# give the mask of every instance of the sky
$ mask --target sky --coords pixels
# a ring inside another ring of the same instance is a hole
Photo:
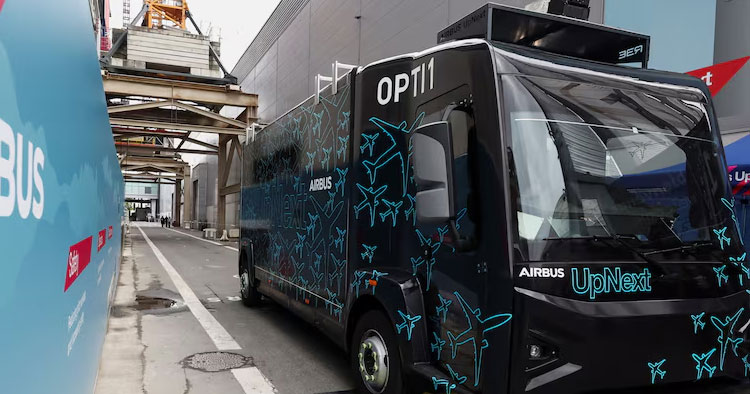
[[[187,0],[190,10],[203,33],[211,36],[212,40],[221,39],[221,61],[230,72],[277,5],[280,0]],[[110,0],[111,14],[111,26],[116,29],[122,26],[122,0]],[[131,18],[135,17],[142,7],[142,0],[130,0]],[[189,21],[190,31],[194,31],[190,25]]]

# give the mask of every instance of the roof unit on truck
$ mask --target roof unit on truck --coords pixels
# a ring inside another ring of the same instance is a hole
[[[481,38],[489,41],[539,49],[548,52],[593,61],[615,64],[640,63],[642,68],[646,68],[649,56],[650,36],[605,26],[569,17],[540,13],[513,7],[499,5],[490,3],[484,6],[439,32],[437,38],[438,43],[469,38]]]

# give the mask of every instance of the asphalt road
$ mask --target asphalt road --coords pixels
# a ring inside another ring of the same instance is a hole
[[[234,393],[263,392],[270,389],[282,394],[319,393],[349,393],[354,386],[351,380],[346,355],[328,339],[292,313],[269,301],[257,308],[247,308],[239,300],[236,243],[208,242],[198,238],[199,232],[180,229],[166,229],[149,224],[131,225],[130,235],[104,349],[96,393],[133,392],[134,387],[145,393]],[[215,352],[223,347],[225,351],[247,357],[244,366],[210,373],[211,365],[195,365],[193,355],[205,352]],[[163,299],[176,301],[171,307]]]

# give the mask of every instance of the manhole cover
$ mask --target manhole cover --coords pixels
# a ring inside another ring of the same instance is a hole
[[[142,310],[163,309],[170,308],[176,305],[176,301],[170,299],[157,297],[152,297],[137,295],[136,298],[136,305],[133,307],[137,310]]]
[[[226,352],[206,352],[204,353],[199,353],[189,356],[182,360],[182,365],[186,367],[207,372],[215,372],[244,367],[252,362],[251,358],[239,354]]]

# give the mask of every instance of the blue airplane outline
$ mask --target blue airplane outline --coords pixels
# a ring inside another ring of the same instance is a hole
[[[433,268],[436,262],[436,260],[433,256],[428,263],[426,259],[420,256],[416,258],[412,257],[410,259],[412,265],[413,275],[416,276],[418,271],[418,267],[424,264],[426,267],[426,271],[427,283],[426,288],[427,292],[430,289],[431,279],[433,271]]]
[[[320,160],[321,166],[321,167],[325,167],[325,168],[327,172],[330,168],[330,159],[332,148],[322,148],[323,156],[324,157]]]
[[[390,273],[385,273],[375,270],[373,270],[369,279],[369,280],[365,281],[365,287],[369,287],[368,286],[372,287],[372,294],[375,295],[375,292],[377,285],[378,280],[382,277],[390,275],[388,274]],[[376,286],[371,286],[370,283],[371,280],[373,280],[376,282]]]
[[[745,355],[742,359],[742,360],[744,364],[744,376],[747,377],[750,370],[750,361],[748,361],[748,358],[750,355]]]
[[[436,314],[439,320],[441,314],[441,312],[443,316],[442,318],[442,322],[445,323],[447,319],[447,314],[449,310],[449,306],[451,305],[453,301],[449,299],[447,299],[440,294],[438,294],[439,302],[440,300],[440,305],[436,307]]]
[[[320,136],[321,134],[322,118],[325,108],[318,112],[312,111],[311,112],[311,113],[314,119],[313,124],[311,130],[311,135],[316,135]],[[317,129],[317,134],[316,132]]]
[[[343,253],[343,249],[345,238],[346,233],[347,231],[346,229],[342,230],[337,226],[335,228],[337,235],[332,241],[332,245],[333,247],[338,249],[339,253]]]
[[[392,227],[396,227],[396,219],[399,212],[400,207],[403,205],[403,201],[392,202],[383,198],[381,201],[388,209],[386,211],[379,214],[382,222],[385,222],[389,215],[392,217]]]
[[[317,215],[321,218],[321,227],[323,227],[322,222],[324,217],[329,225],[327,229],[329,234],[335,226],[344,206],[344,201],[339,201],[328,213],[312,195],[308,196],[308,197],[312,202]],[[324,241],[327,238],[319,238],[319,239],[308,244],[311,249],[317,249],[318,244]]]
[[[325,205],[323,206],[323,210],[326,212],[333,209],[333,205],[335,201],[335,198],[337,194],[335,191],[331,192],[331,191],[326,192],[328,193],[329,198]]]
[[[431,247],[432,251],[432,254],[435,255],[442,245],[442,243],[440,242],[435,242],[433,245],[433,241],[431,237],[425,237],[419,229],[415,229],[415,231],[418,237],[420,244],[421,247],[427,246]]]
[[[371,184],[374,184],[377,177],[377,171],[398,156],[400,160],[402,176],[402,192],[401,197],[406,196],[407,186],[407,170],[403,155],[397,148],[397,144],[395,139],[389,129],[407,134],[411,133],[412,130],[420,125],[425,114],[422,111],[407,130],[407,122],[403,121],[398,125],[392,124],[376,117],[372,117],[368,120],[377,126],[391,141],[391,146],[373,161],[363,159],[362,164],[369,176]]]
[[[360,150],[361,154],[364,154],[364,151],[369,148],[369,155],[372,156],[375,145],[375,141],[379,136],[379,134],[364,134],[364,133],[360,135],[365,139],[365,142],[360,145]]]
[[[721,250],[724,250],[725,246],[724,244],[726,243],[726,245],[731,245],[731,238],[730,238],[725,235],[728,228],[727,226],[726,226],[719,230],[713,229],[713,231],[717,237],[717,239],[720,243],[720,246]]]
[[[356,185],[364,199],[354,206],[355,216],[358,220],[360,211],[369,206],[370,216],[370,227],[374,227],[376,212],[376,208],[379,204],[378,198],[387,191],[388,185],[383,185],[374,191],[373,187],[366,188],[358,182]]]
[[[433,375],[432,380],[434,389],[437,390],[440,385],[445,386],[445,388],[446,394],[451,394],[453,389],[457,388],[456,384],[448,380],[443,378],[439,379]]]
[[[335,192],[338,192],[340,188],[342,197],[344,194],[344,188],[346,180],[347,175],[349,171],[348,167],[343,169],[337,168],[335,169],[337,174],[339,178],[338,179],[334,184],[335,188]]]
[[[696,380],[701,380],[704,369],[709,374],[709,378],[713,377],[717,367],[709,364],[710,359],[713,354],[717,349],[713,347],[709,352],[701,354],[700,356],[696,353],[692,353],[692,357],[696,363],[697,376]]]
[[[729,279],[728,275],[724,273],[725,268],[726,270],[726,265],[723,265],[719,267],[712,267],[712,268],[715,273],[717,277],[718,282],[718,286],[721,287],[722,285],[722,281],[723,279],[724,283],[728,283],[728,279]]]
[[[368,264],[371,264],[374,256],[375,250],[377,249],[377,245],[372,246],[364,244],[362,244],[365,250],[364,252],[361,252],[361,256],[363,260],[368,258]]]
[[[324,277],[324,273],[317,270],[312,266],[309,266],[309,270],[311,271],[313,277],[312,278],[312,284],[311,288],[316,290],[317,291],[321,289],[321,283]]]
[[[336,156],[337,158],[343,160],[341,161],[346,161],[346,155],[348,146],[348,142],[350,137],[351,136],[347,135],[344,137],[338,136],[338,140],[340,144],[339,148],[337,148],[336,152]]]
[[[434,343],[430,342],[431,352],[436,352],[437,354],[437,358],[438,362],[441,358],[442,349],[446,343],[446,341],[445,340],[441,339],[437,332],[433,332],[433,335],[435,339]]]
[[[744,311],[744,307],[738,310],[733,316],[727,316],[723,321],[715,316],[711,316],[710,320],[711,320],[713,326],[719,331],[719,335],[717,341],[720,345],[719,349],[720,351],[719,369],[723,371],[727,348],[730,343],[734,344],[733,331],[739,319]]]
[[[308,212],[307,214],[310,222],[311,223],[306,226],[307,235],[312,240],[316,238],[315,233],[315,231],[316,223],[320,221],[320,214],[316,214],[314,215]]]
[[[702,331],[705,327],[706,323],[701,320],[705,316],[706,312],[703,312],[697,315],[690,315],[693,321],[694,327],[694,333],[697,334],[699,327]]]
[[[297,241],[294,246],[295,252],[298,253],[298,256],[301,260],[304,246],[304,243],[307,236],[306,234],[304,235],[299,232],[296,233],[297,237]]]
[[[740,284],[740,286],[744,286],[744,280],[743,273],[750,281],[750,269],[744,263],[747,257],[747,252],[744,252],[741,256],[737,257],[729,257],[729,261],[733,263],[733,264],[741,269],[742,273],[738,275]]]
[[[313,262],[312,263],[316,270],[320,271],[320,267],[322,259],[322,255],[318,254],[317,252],[313,252],[314,257],[315,257]]]
[[[398,312],[403,321],[404,322],[396,324],[397,334],[401,334],[402,331],[405,327],[407,331],[407,341],[410,341],[412,337],[412,333],[416,323],[421,320],[422,316],[421,315],[411,316],[410,314],[406,314],[400,310],[396,312]]]
[[[721,198],[721,202],[724,204],[727,209],[729,209],[732,214],[731,217],[735,224],[736,229],[739,236],[740,243],[744,246],[744,240],[741,234],[741,228],[734,209],[735,203],[734,199],[731,200],[731,204],[726,198]]]
[[[453,369],[450,365],[446,363],[446,366],[452,379],[458,384],[463,384],[468,380],[467,376],[462,376],[458,373],[455,371]]]
[[[480,308],[472,309],[464,298],[457,291],[453,293],[463,309],[468,326],[469,327],[457,336],[450,331],[447,331],[452,357],[455,360],[458,347],[467,343],[472,342],[474,350],[474,386],[478,386],[480,378],[483,350],[489,347],[489,342],[484,337],[480,342],[478,350],[477,347],[477,340],[474,335],[470,335],[476,325],[477,329],[481,332],[482,337],[488,332],[502,326],[507,323],[512,319],[512,315],[505,313],[498,314],[482,319]]]
[[[356,290],[356,297],[359,297],[359,293],[360,287],[363,282],[364,276],[369,272],[365,271],[355,271],[354,274],[354,279],[350,284],[350,288],[354,290]]]
[[[308,162],[305,166],[305,173],[310,173],[312,176],[313,172],[313,164],[315,159],[317,155],[317,151],[313,151],[315,152],[306,152],[306,154],[308,158]]]
[[[663,380],[665,375],[666,375],[666,371],[662,370],[661,368],[666,361],[666,359],[662,359],[661,361],[654,363],[650,363],[652,362],[647,363],[649,368],[650,368],[651,378],[651,383],[655,385],[656,376],[658,375],[659,376],[661,380]]]
[[[409,220],[409,216],[412,216],[412,225],[416,225],[416,213],[415,208],[416,198],[410,194],[406,193],[406,197],[410,204],[409,208],[404,210],[405,218],[406,222],[407,221]]]
[[[350,119],[350,111],[344,111],[339,114],[343,115],[344,120],[337,119],[337,122],[338,130],[348,130],[348,126]]]

